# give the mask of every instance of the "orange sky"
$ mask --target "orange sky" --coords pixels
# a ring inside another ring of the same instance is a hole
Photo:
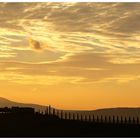
[[[68,109],[90,109],[116,107],[139,107],[140,93],[139,95],[140,89],[139,85],[140,81],[140,27],[140,3],[57,3],[0,3],[1,12],[0,13],[0,67],[0,96],[18,102],[33,103],[45,105],[51,104],[57,108]]]

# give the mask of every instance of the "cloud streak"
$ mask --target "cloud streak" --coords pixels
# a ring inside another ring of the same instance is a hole
[[[138,80],[140,77],[139,71],[140,67],[139,63],[131,64],[117,64],[112,62],[113,56],[91,53],[82,53],[84,54],[79,53],[81,54],[72,55],[62,59],[62,60],[52,62],[40,63],[32,63],[10,62],[1,62],[0,64],[1,68],[0,69],[0,73],[6,76],[1,76],[6,80],[13,82],[11,81],[18,83],[31,84],[31,80],[34,83],[32,79],[38,79],[39,83],[46,84],[46,85],[53,84],[67,83],[72,84],[87,84],[105,82],[110,82],[112,81],[117,83],[121,83]],[[51,79],[52,76],[52,80],[47,80],[49,79],[47,78]],[[14,80],[10,80],[14,78]],[[57,80],[54,79],[56,78]]]
[[[113,80],[120,81],[117,79],[132,79],[140,76],[138,71],[140,62],[140,45],[139,47],[140,37],[139,27],[140,19],[140,3],[83,3],[17,3],[1,3],[0,6],[1,10],[0,15],[1,22],[0,23],[0,46],[1,44],[0,53],[1,74],[5,71],[17,73],[17,75],[33,78],[35,74],[39,78],[43,75],[44,77],[48,76],[61,77],[66,82],[69,78],[73,80],[78,78],[80,79],[75,81],[84,83]],[[31,50],[38,52],[44,52],[40,54],[32,52]],[[10,69],[15,68],[17,69]]]

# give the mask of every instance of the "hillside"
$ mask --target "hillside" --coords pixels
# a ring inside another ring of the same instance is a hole
[[[66,112],[70,112],[82,114],[86,114],[86,115],[90,114],[99,115],[99,116],[101,115],[105,116],[103,115],[110,116],[108,115],[112,116],[115,115],[115,116],[119,115],[117,116],[125,116],[138,117],[136,116],[140,117],[140,108],[104,108],[106,109],[101,109],[86,111],[85,110],[81,111],[75,110],[77,111],[71,110],[72,111],[66,110],[64,111]],[[14,106],[25,107],[31,107],[35,108],[36,111],[41,110],[45,110],[46,108],[47,107],[35,104],[31,104],[19,103],[12,101],[9,100],[4,98],[0,97],[0,107],[10,107]]]
[[[12,101],[9,100],[2,97],[0,97],[0,107],[10,107],[14,106],[23,107],[30,107],[35,108],[36,111],[41,110],[45,110],[46,108],[47,107],[35,104],[30,104],[20,103]]]

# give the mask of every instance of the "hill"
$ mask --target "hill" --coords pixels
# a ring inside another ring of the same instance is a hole
[[[30,107],[35,108],[36,111],[40,110],[41,111],[46,109],[46,106],[43,106],[35,104],[30,104],[20,103],[12,101],[11,101],[2,97],[0,97],[0,107],[10,107],[14,106],[23,107]]]
[[[97,115],[101,116],[100,115],[106,116],[104,115],[109,116],[109,115],[112,116],[118,116],[116,115],[121,116],[140,117],[140,108],[128,108],[124,107],[126,108],[108,108],[93,110],[85,110],[81,111],[77,110],[63,110],[66,112],[70,112],[82,114],[86,114],[86,115],[90,114],[94,114],[95,116]],[[9,100],[4,98],[0,97],[0,107],[10,107],[14,106],[25,107],[30,107],[35,108],[36,111],[41,110],[41,111],[45,111],[46,107],[47,106],[43,106],[35,104],[31,104],[19,103],[12,101]]]

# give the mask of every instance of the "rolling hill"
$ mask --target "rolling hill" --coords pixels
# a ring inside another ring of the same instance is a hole
[[[128,116],[134,117],[132,116],[137,117],[139,117],[140,119],[140,108],[128,108],[124,107],[126,108],[122,107],[124,108],[108,108],[93,110],[85,110],[81,111],[77,110],[65,110],[65,112],[70,112],[77,113],[85,115],[86,113],[86,115],[90,114],[99,115],[99,116],[101,115],[105,116],[103,115],[110,116],[108,115],[112,116],[115,115],[115,116],[119,115],[117,116],[125,116],[130,117]],[[14,106],[25,107],[30,107],[35,108],[35,111],[42,110],[40,111],[45,111],[46,107],[47,106],[36,105],[38,104],[31,104],[19,103],[12,101],[9,100],[4,98],[0,97],[0,107],[10,107]]]
[[[2,97],[0,97],[0,107],[10,107],[14,106],[23,107],[30,107],[35,108],[36,111],[40,110],[41,111],[46,109],[46,106],[43,106],[35,104],[30,104],[20,103],[12,101],[11,101]]]

